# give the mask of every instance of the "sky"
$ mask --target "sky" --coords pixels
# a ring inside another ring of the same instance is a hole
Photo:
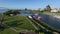
[[[11,9],[24,9],[22,8],[34,9],[43,8],[49,4],[54,7],[59,8],[60,8],[60,0],[0,0],[0,7],[5,7]]]

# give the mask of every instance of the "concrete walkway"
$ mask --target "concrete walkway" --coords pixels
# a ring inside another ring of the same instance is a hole
[[[49,30],[48,29],[44,27],[40,24],[34,20],[33,20],[35,23],[43,29],[47,30],[45,31],[51,31]]]
[[[26,16],[26,18],[32,25],[37,31],[38,29],[33,22],[31,22]]]
[[[24,32],[22,31],[28,32],[28,30],[17,30],[11,27],[10,28],[10,29],[16,32]]]

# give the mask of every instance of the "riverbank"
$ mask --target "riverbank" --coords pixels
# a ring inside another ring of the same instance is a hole
[[[45,22],[34,20],[35,19],[31,19],[27,17],[27,18],[33,22],[39,29],[37,30],[39,34],[40,31],[40,33],[43,32],[44,34],[47,33],[45,34],[50,34],[51,32],[51,34],[55,32],[55,33],[59,33],[55,31],[52,31],[55,29],[50,29],[52,28],[44,23]]]
[[[43,18],[41,20],[47,24],[57,29],[60,29],[60,19],[58,19],[52,16],[45,14],[41,14],[39,15]]]
[[[54,17],[60,19],[60,13],[56,13],[48,12],[43,12],[43,14],[49,15]]]

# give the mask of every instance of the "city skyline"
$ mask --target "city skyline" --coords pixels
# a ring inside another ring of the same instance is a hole
[[[0,7],[5,7],[11,9],[25,9],[23,8],[34,9],[43,8],[49,4],[56,8],[60,8],[60,4],[59,6],[60,2],[60,0],[0,0]]]

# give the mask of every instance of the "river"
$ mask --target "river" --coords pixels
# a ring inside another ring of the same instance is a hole
[[[55,28],[60,29],[60,19],[56,18],[55,17],[43,14],[41,14],[39,15],[43,18],[41,20],[51,26]],[[20,16],[21,15],[26,16],[33,15],[35,13],[29,12],[21,12]]]
[[[55,17],[43,14],[41,14],[39,15],[43,18],[41,20],[49,25],[58,29],[60,29],[60,19],[56,18]]]

